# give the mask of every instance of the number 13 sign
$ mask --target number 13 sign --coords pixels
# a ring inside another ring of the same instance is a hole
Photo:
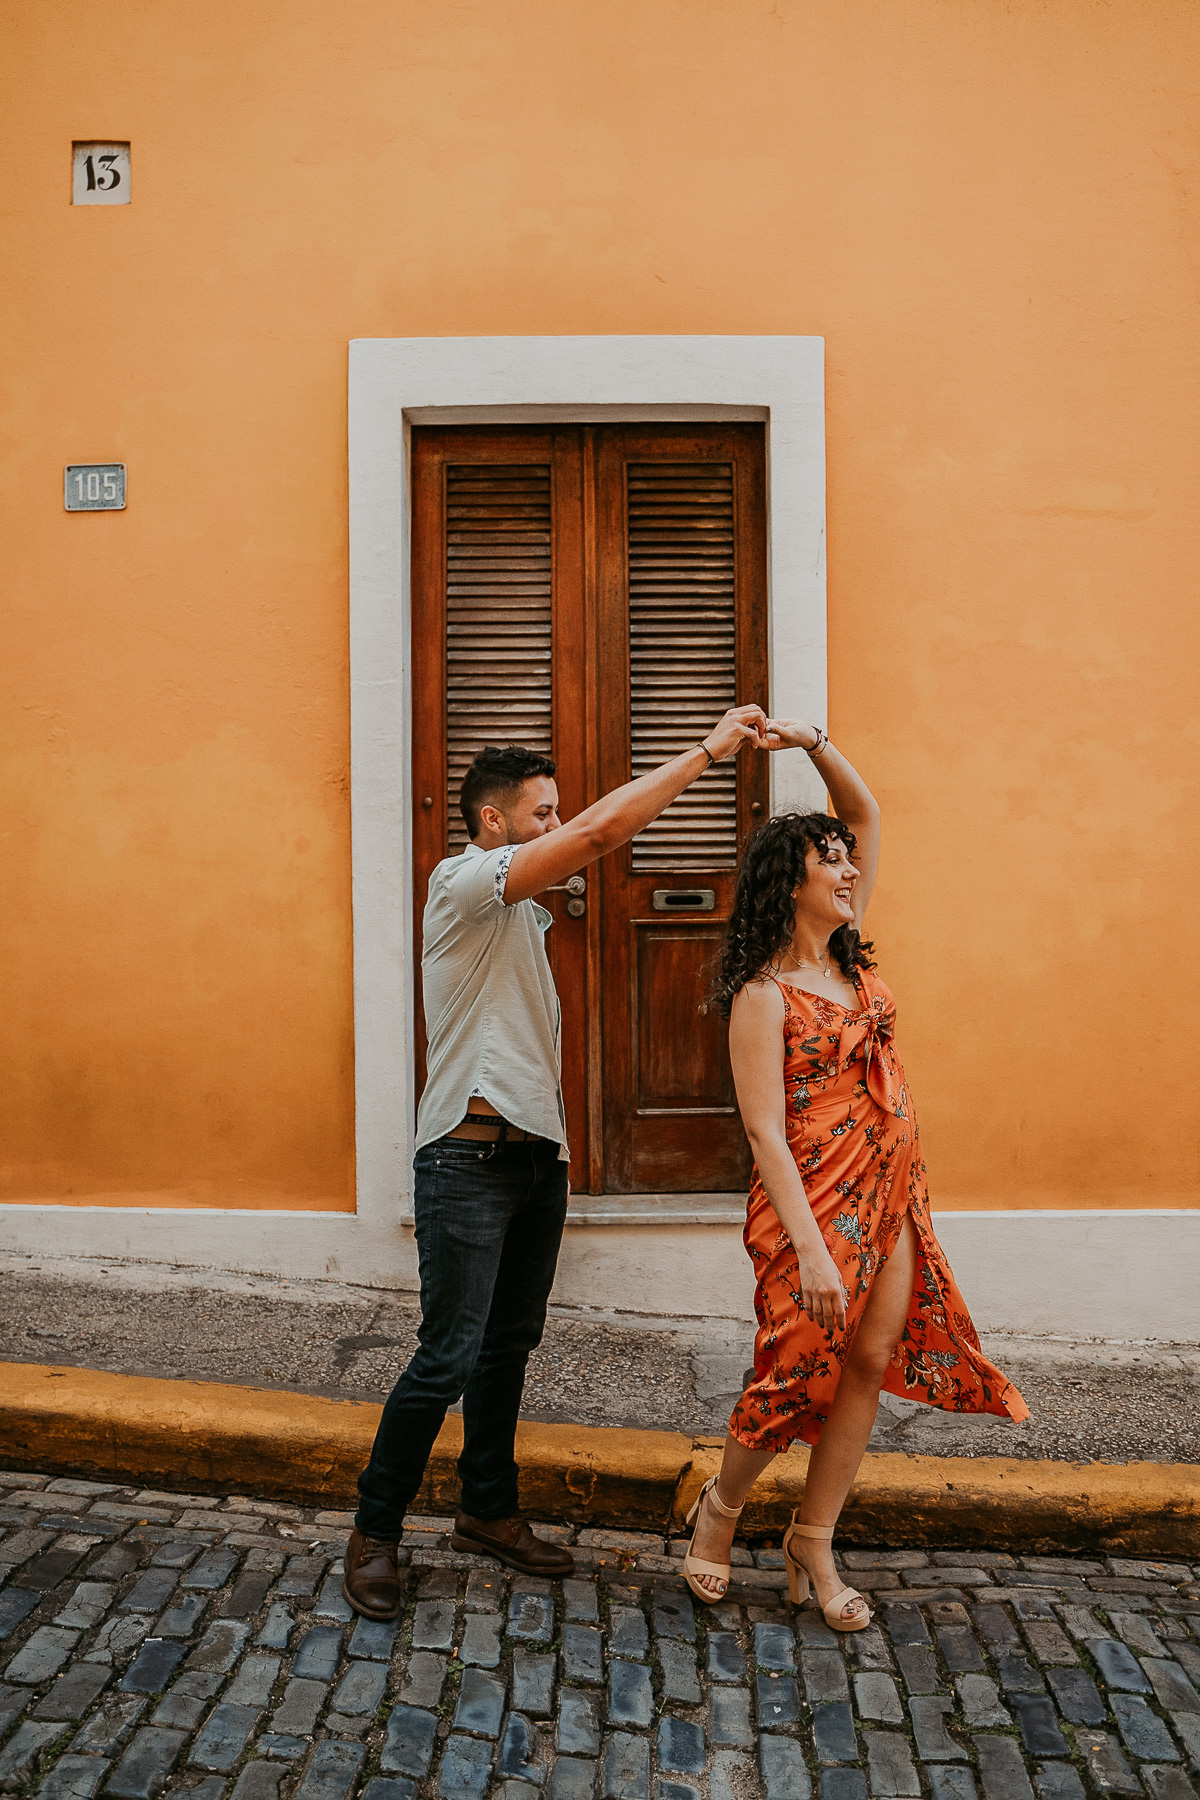
[[[130,146],[128,142],[75,142],[73,148],[72,204],[77,205],[120,205],[129,203],[131,194]]]

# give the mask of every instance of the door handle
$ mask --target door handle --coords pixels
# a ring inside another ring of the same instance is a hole
[[[542,892],[566,892],[570,897],[565,905],[569,917],[580,918],[586,914],[586,902],[585,898],[587,883],[584,876],[576,874],[562,884],[553,884]]]

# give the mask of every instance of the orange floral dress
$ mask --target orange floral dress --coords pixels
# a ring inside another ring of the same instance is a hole
[[[809,1203],[850,1296],[845,1332],[823,1330],[802,1311],[797,1256],[755,1169],[743,1239],[757,1272],[755,1378],[732,1412],[729,1430],[746,1447],[784,1451],[797,1437],[813,1445],[830,1413],[840,1373],[876,1277],[898,1240],[906,1214],[912,1217],[918,1241],[917,1269],[909,1315],[883,1384],[886,1390],[951,1411],[1028,1418],[1028,1408],[1016,1388],[982,1355],[979,1339],[932,1226],[917,1125],[893,1037],[896,1009],[892,993],[874,971],[858,971],[859,1009],[777,982],[784,996],[783,1044],[787,1136]]]

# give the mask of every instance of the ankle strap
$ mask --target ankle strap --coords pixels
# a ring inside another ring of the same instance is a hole
[[[706,1495],[714,1507],[719,1513],[728,1518],[738,1518],[744,1507],[744,1503],[737,1507],[730,1507],[722,1501],[716,1491],[717,1476],[712,1476],[702,1490],[702,1497]]]
[[[797,1535],[811,1539],[824,1540],[832,1540],[835,1527],[811,1526],[793,1519],[790,1530]]]

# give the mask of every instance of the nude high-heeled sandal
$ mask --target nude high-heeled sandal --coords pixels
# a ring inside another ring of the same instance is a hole
[[[790,1549],[792,1537],[829,1541],[833,1539],[834,1528],[812,1526],[801,1523],[793,1516],[782,1545],[787,1567],[789,1593],[792,1603],[798,1605],[808,1598],[810,1587],[810,1574]],[[848,1585],[835,1594],[822,1609],[824,1618],[831,1629],[844,1633],[865,1629],[871,1622],[871,1613],[862,1594]],[[855,1599],[864,1601],[864,1611],[854,1618],[846,1619],[841,1616],[845,1606]]]
[[[731,1572],[730,1565],[719,1565],[694,1557],[690,1546],[683,1563],[684,1578],[692,1593],[707,1604],[714,1604],[722,1598],[729,1584]],[[686,1518],[685,1523],[694,1527],[706,1496],[718,1513],[727,1518],[737,1519],[744,1507],[729,1508],[716,1493],[716,1475],[706,1482]],[[722,1584],[720,1592],[714,1593],[703,1587],[696,1578],[701,1575],[718,1578]]]

